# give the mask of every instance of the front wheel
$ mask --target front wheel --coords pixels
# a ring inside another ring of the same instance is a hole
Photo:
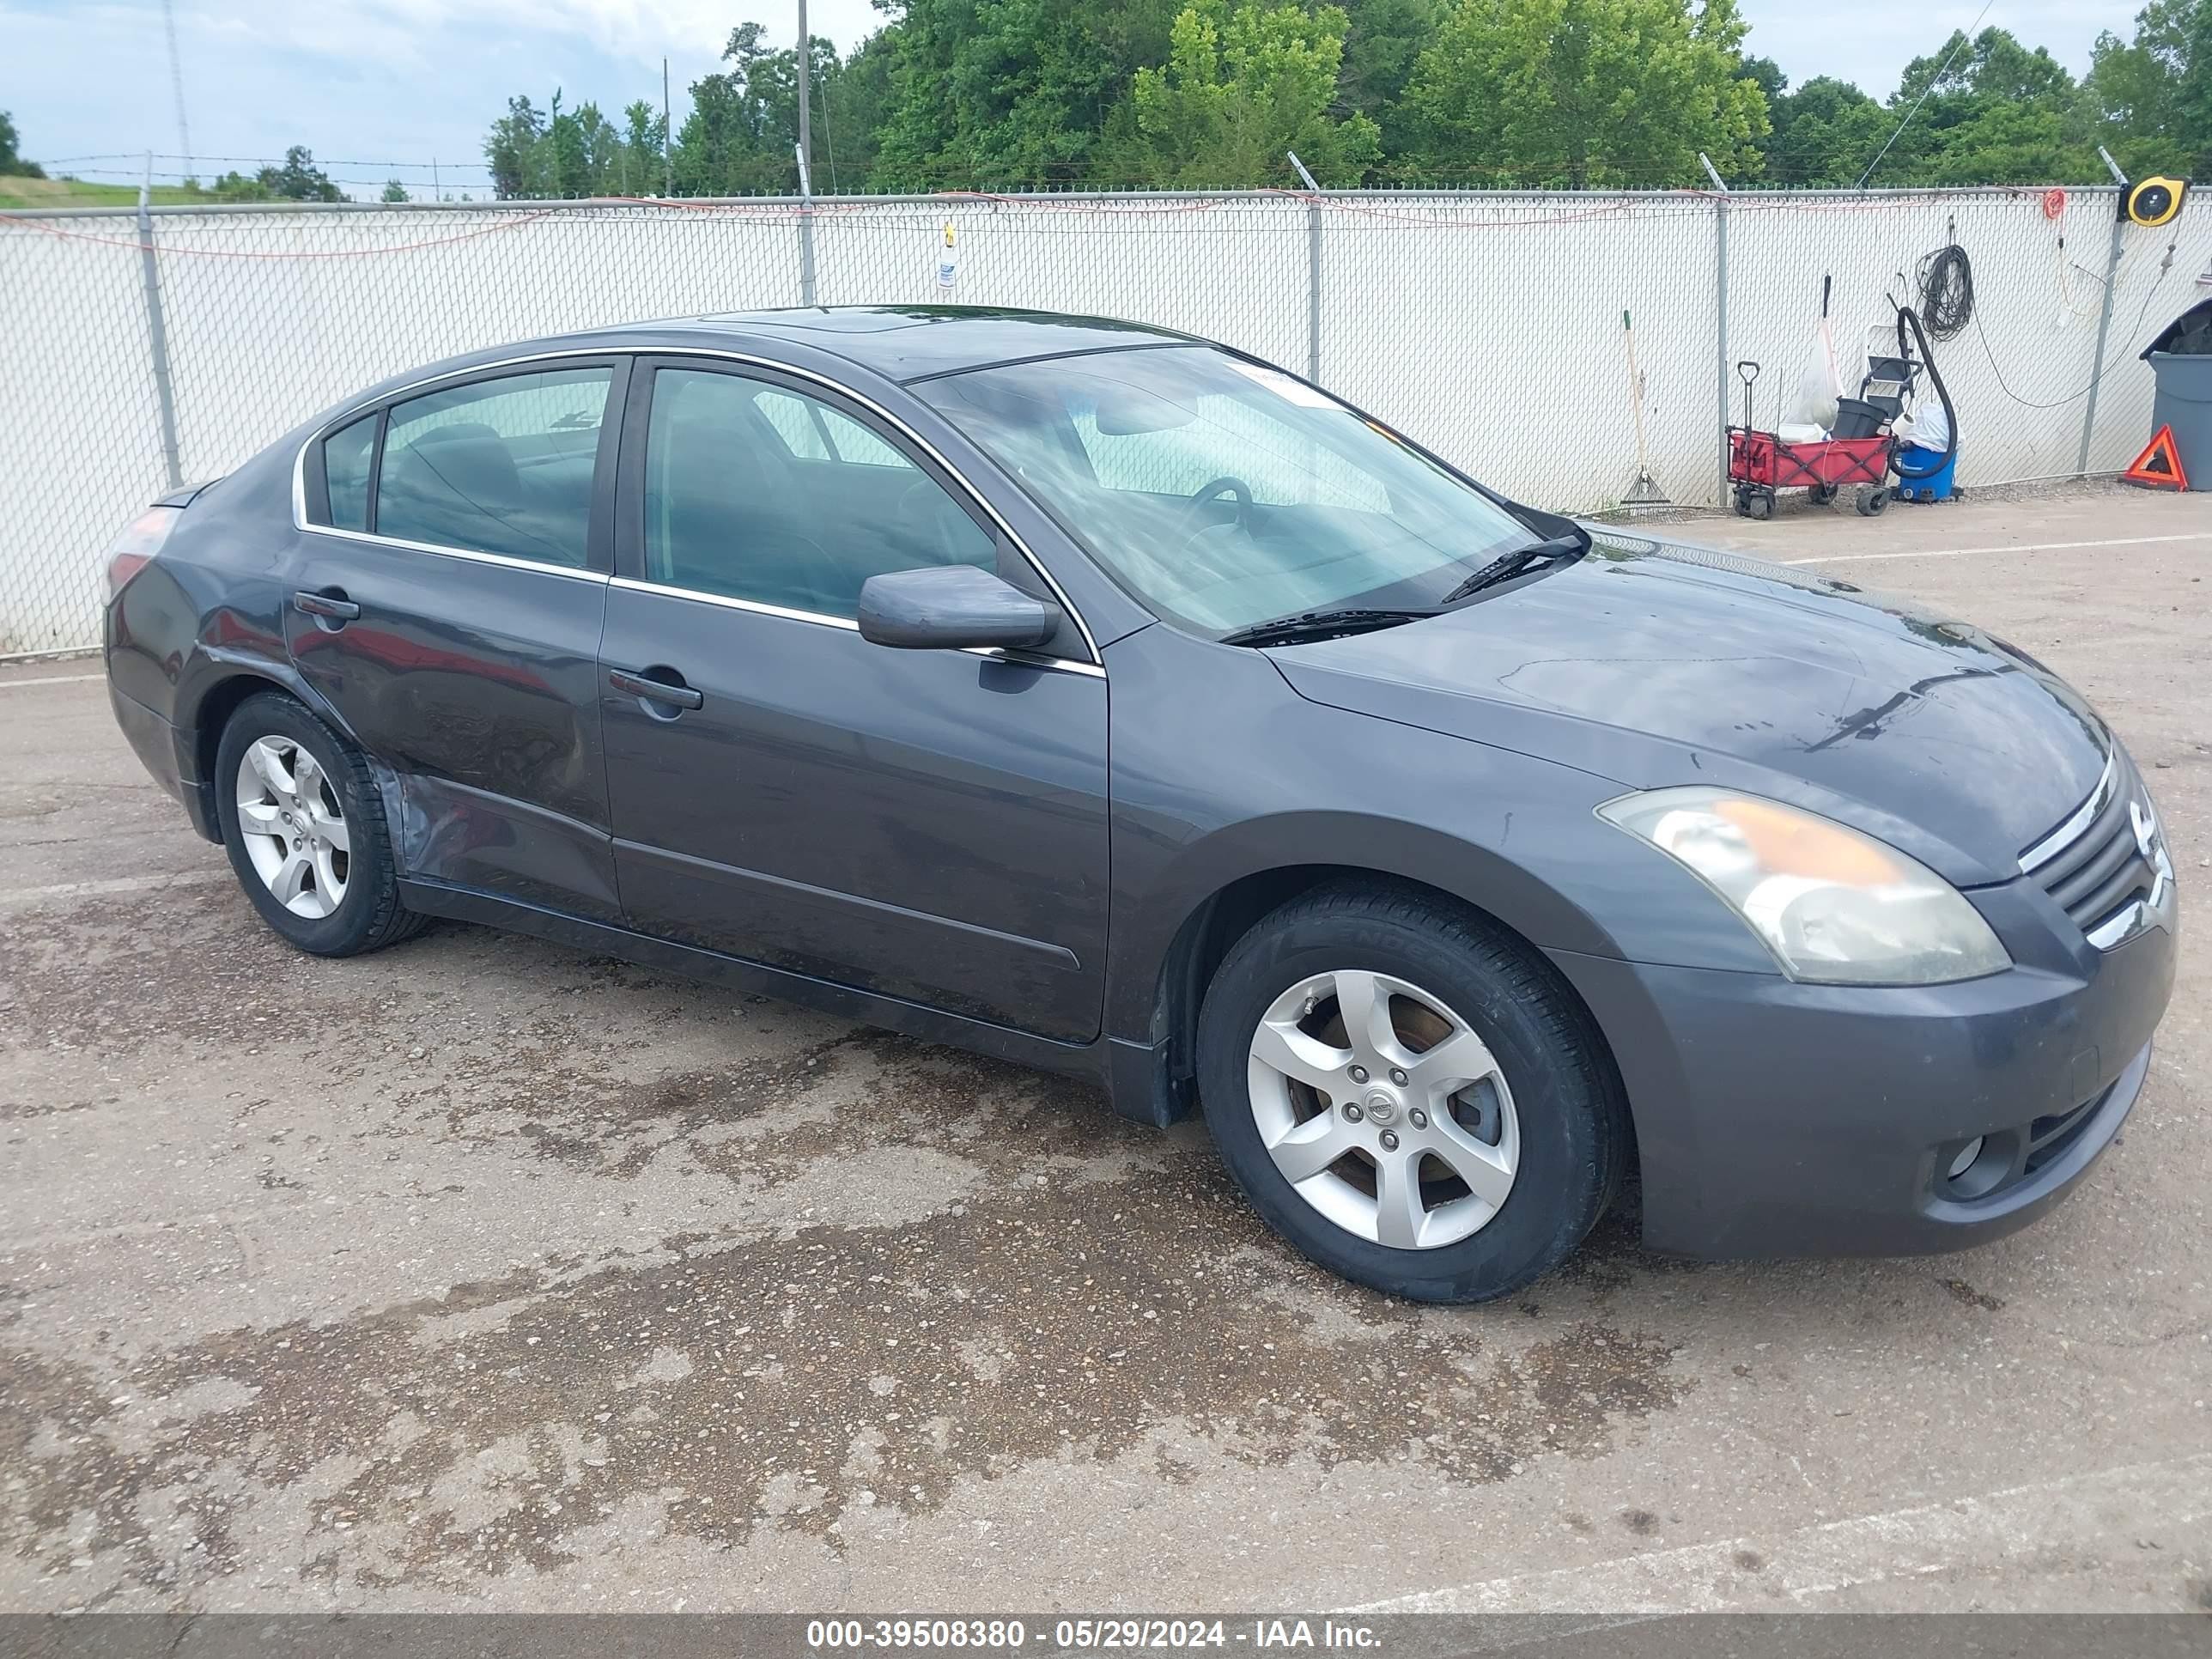
[[[1618,1082],[1587,1016],[1546,964],[1516,939],[1440,898],[1409,890],[1364,885],[1320,890],[1266,917],[1231,951],[1208,989],[1200,1021],[1198,1055],[1203,1109],[1227,1168],[1260,1212],[1306,1255],[1342,1275],[1389,1293],[1435,1302],[1475,1302],[1510,1293],[1555,1267],[1579,1244],[1616,1192],[1630,1140]]]

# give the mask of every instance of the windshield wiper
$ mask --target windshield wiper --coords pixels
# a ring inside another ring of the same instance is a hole
[[[1313,611],[1261,623],[1222,636],[1219,643],[1235,646],[1280,645],[1332,638],[1386,628],[1437,615],[1433,610],[1389,610],[1365,608],[1341,608]]]
[[[1589,538],[1578,532],[1539,542],[1504,556],[1472,574],[1443,597],[1442,603],[1449,605],[1516,576],[1538,564],[1565,558],[1579,556],[1589,549]]]

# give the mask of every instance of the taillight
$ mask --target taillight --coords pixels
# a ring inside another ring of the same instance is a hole
[[[158,506],[149,507],[131,521],[108,548],[105,560],[109,602],[112,602],[128,583],[157,555],[183,510],[175,507]]]

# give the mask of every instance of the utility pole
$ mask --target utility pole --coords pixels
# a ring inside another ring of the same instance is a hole
[[[191,149],[186,119],[180,61],[173,0],[163,0],[163,12],[176,117],[184,166],[180,177],[191,177]]]
[[[809,34],[806,0],[797,0],[799,46],[798,64],[798,139],[803,175],[811,167],[810,95],[811,71],[811,41]],[[802,190],[811,194],[803,180]]]
[[[664,94],[664,197],[672,198],[672,123],[671,116],[668,60],[664,57],[663,69]]]

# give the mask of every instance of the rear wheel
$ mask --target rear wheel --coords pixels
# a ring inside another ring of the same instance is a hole
[[[1856,512],[1864,516],[1877,516],[1885,510],[1890,498],[1890,490],[1885,486],[1870,486],[1862,487],[1856,498]]]
[[[1774,497],[1769,493],[1760,491],[1751,494],[1746,504],[1745,510],[1747,515],[1755,520],[1763,521],[1771,517],[1774,508]]]
[[[1376,1289],[1425,1301],[1477,1302],[1515,1291],[1565,1260],[1602,1213],[1620,1180],[1629,1137],[1617,1085],[1584,1014],[1543,963],[1517,941],[1446,902],[1413,890],[1365,886],[1322,890],[1267,916],[1231,951],[1209,988],[1200,1021],[1199,1061],[1204,1111],[1227,1167],[1261,1214],[1312,1260]]]
[[[272,692],[249,697],[233,714],[219,745],[216,778],[218,816],[234,870],[250,900],[274,931],[303,951],[323,956],[350,956],[382,947],[418,932],[422,920],[402,907],[381,801],[368,767],[356,750],[307,708],[289,696]]]

